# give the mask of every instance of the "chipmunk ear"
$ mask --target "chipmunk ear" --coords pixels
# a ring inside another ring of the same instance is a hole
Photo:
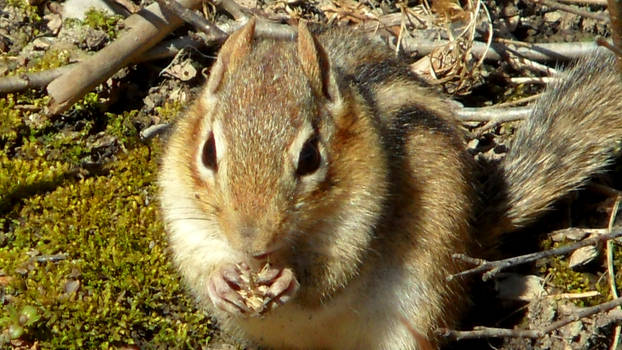
[[[298,32],[297,47],[300,63],[305,74],[308,78],[315,93],[328,99],[333,102],[340,100],[340,92],[334,75],[331,69],[328,56],[323,48],[309,30],[305,20],[300,20],[298,28]]]
[[[217,59],[210,72],[210,76],[206,86],[209,93],[215,93],[218,89],[226,71],[231,71],[235,70],[245,56],[249,54],[252,48],[252,44],[255,28],[256,21],[253,16],[243,27],[232,33],[222,46]]]

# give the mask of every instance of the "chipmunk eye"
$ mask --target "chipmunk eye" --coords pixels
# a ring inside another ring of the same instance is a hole
[[[296,173],[299,176],[304,176],[312,173],[316,171],[319,167],[321,163],[321,155],[318,148],[318,141],[317,137],[313,136],[305,142],[302,148],[299,156],[297,168]]]
[[[201,159],[204,166],[211,169],[216,172],[217,168],[217,154],[214,135],[212,131],[203,146]]]

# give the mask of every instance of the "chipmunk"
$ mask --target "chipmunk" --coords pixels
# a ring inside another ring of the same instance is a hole
[[[622,138],[622,81],[614,69],[614,57],[601,53],[580,62],[564,79],[548,88],[518,133],[505,159],[493,170],[487,168],[488,180],[481,184],[481,170],[465,148],[465,137],[448,99],[428,88],[384,45],[351,30],[338,28],[312,31],[301,20],[296,40],[254,38],[255,21],[251,20],[224,43],[200,97],[177,124],[169,140],[160,173],[161,205],[175,262],[190,289],[218,321],[220,328],[235,335],[241,342],[266,348],[379,349],[432,349],[442,344],[434,329],[454,326],[470,303],[465,279],[446,281],[446,277],[466,269],[463,263],[452,259],[452,253],[474,254],[502,234],[529,225],[555,202],[606,166],[617,141]]]

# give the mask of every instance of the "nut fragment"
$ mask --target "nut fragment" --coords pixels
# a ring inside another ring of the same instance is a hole
[[[270,264],[266,263],[258,273],[253,272],[249,269],[239,265],[238,263],[237,267],[241,273],[241,277],[243,284],[240,285],[240,290],[238,290],[238,294],[243,297],[246,305],[255,314],[259,315],[266,311],[270,300],[267,294],[269,290],[269,285],[257,283],[260,281],[268,281],[267,277],[275,270],[270,269]]]

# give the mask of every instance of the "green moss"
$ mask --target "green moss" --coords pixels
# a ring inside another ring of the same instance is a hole
[[[85,24],[95,29],[101,30],[107,33],[111,38],[115,38],[117,35],[117,22],[123,18],[118,15],[110,15],[102,11],[100,11],[93,9],[89,9],[85,14],[84,24]]]
[[[177,101],[169,101],[165,102],[162,106],[155,107],[155,111],[162,121],[170,122],[176,119],[179,114],[184,108],[184,107],[180,101],[176,100]]]
[[[0,98],[0,149],[10,147],[17,141],[19,133],[24,127],[23,119],[19,110],[15,109],[15,98],[13,94],[8,94],[5,96]]]
[[[138,111],[134,110],[132,111],[126,112],[119,114],[109,113],[105,113],[108,120],[106,129],[107,133],[116,137],[125,143],[130,142],[132,139],[135,140],[138,133],[132,122],[138,113]]]
[[[112,39],[116,38],[118,34],[119,28],[117,25],[122,18],[122,16],[116,15],[111,15],[103,11],[92,9],[86,11],[84,20],[81,20],[73,18],[65,19],[63,22],[64,25],[70,27],[85,25],[104,32]]]
[[[56,68],[69,64],[72,58],[72,54],[70,50],[62,49],[63,50],[55,49],[50,49],[40,56],[30,57],[27,65],[18,66],[0,74],[6,76],[13,76],[25,73],[39,72]],[[5,56],[0,55],[0,64],[4,61],[8,61]],[[31,98],[37,100],[42,100],[40,96]],[[33,94],[25,93],[20,96],[28,96]],[[8,63],[6,67],[10,66]],[[0,107],[1,110],[4,107]]]
[[[59,162],[49,162],[40,158],[32,160],[14,159],[10,160],[3,151],[0,155],[0,210],[7,209],[16,199],[25,197],[29,195],[52,187],[59,183],[64,179],[69,168],[67,164]]]
[[[199,348],[209,341],[213,327],[205,314],[195,308],[193,300],[185,292],[170,262],[164,231],[158,213],[156,195],[157,145],[151,148],[139,142],[133,122],[137,112],[101,113],[101,102],[97,93],[91,93],[61,118],[46,121],[39,126],[27,125],[24,120],[31,117],[19,104],[35,105],[44,103],[45,99],[31,92],[0,97],[0,248],[0,348],[7,346],[11,338],[34,342],[44,349],[67,348],[111,348],[126,344],[135,344],[142,348]],[[122,144],[124,151],[116,152],[114,157],[100,164],[100,169],[94,174],[82,176],[81,160],[92,152],[93,144],[101,135],[112,136]]]
[[[546,260],[546,261],[540,268],[540,274],[550,277],[549,284],[553,285],[560,293],[579,293],[588,292],[596,290],[600,292],[599,296],[583,299],[576,299],[572,301],[580,307],[588,306],[592,306],[609,300],[609,290],[606,284],[606,279],[598,279],[588,272],[576,271],[572,269],[568,266],[568,256],[556,256]],[[550,249],[555,248],[569,243],[565,242],[559,242],[553,243],[549,237],[542,244],[542,249]]]
[[[42,20],[41,16],[40,16],[38,7],[30,4],[27,0],[8,0],[7,5],[18,9],[23,12],[24,15],[32,22],[37,22]]]
[[[32,307],[42,316],[34,322],[22,325],[25,339],[37,340],[42,347],[58,348],[105,347],[116,344],[157,344],[161,346],[196,345],[209,340],[210,324],[204,315],[192,309],[192,301],[187,297],[168,261],[163,230],[159,220],[155,196],[155,180],[156,162],[150,158],[147,146],[140,146],[109,166],[106,176],[66,182],[47,192],[35,194],[23,199],[23,205],[14,207],[8,214],[11,221],[2,234],[8,237],[0,248],[0,265],[13,280],[3,292],[11,297],[10,308],[1,310],[4,327],[15,326],[15,310]],[[31,173],[52,173],[44,176],[55,176],[48,164],[38,163],[30,166]],[[11,179],[24,177],[33,182],[45,175],[28,178],[27,173],[8,171]],[[54,256],[62,253],[64,259],[59,261],[46,261],[40,257]]]
[[[69,64],[71,59],[71,52],[67,50],[52,49],[45,52],[42,57],[35,59],[30,65],[29,63],[28,71],[32,72],[37,71],[42,71],[57,68]]]

